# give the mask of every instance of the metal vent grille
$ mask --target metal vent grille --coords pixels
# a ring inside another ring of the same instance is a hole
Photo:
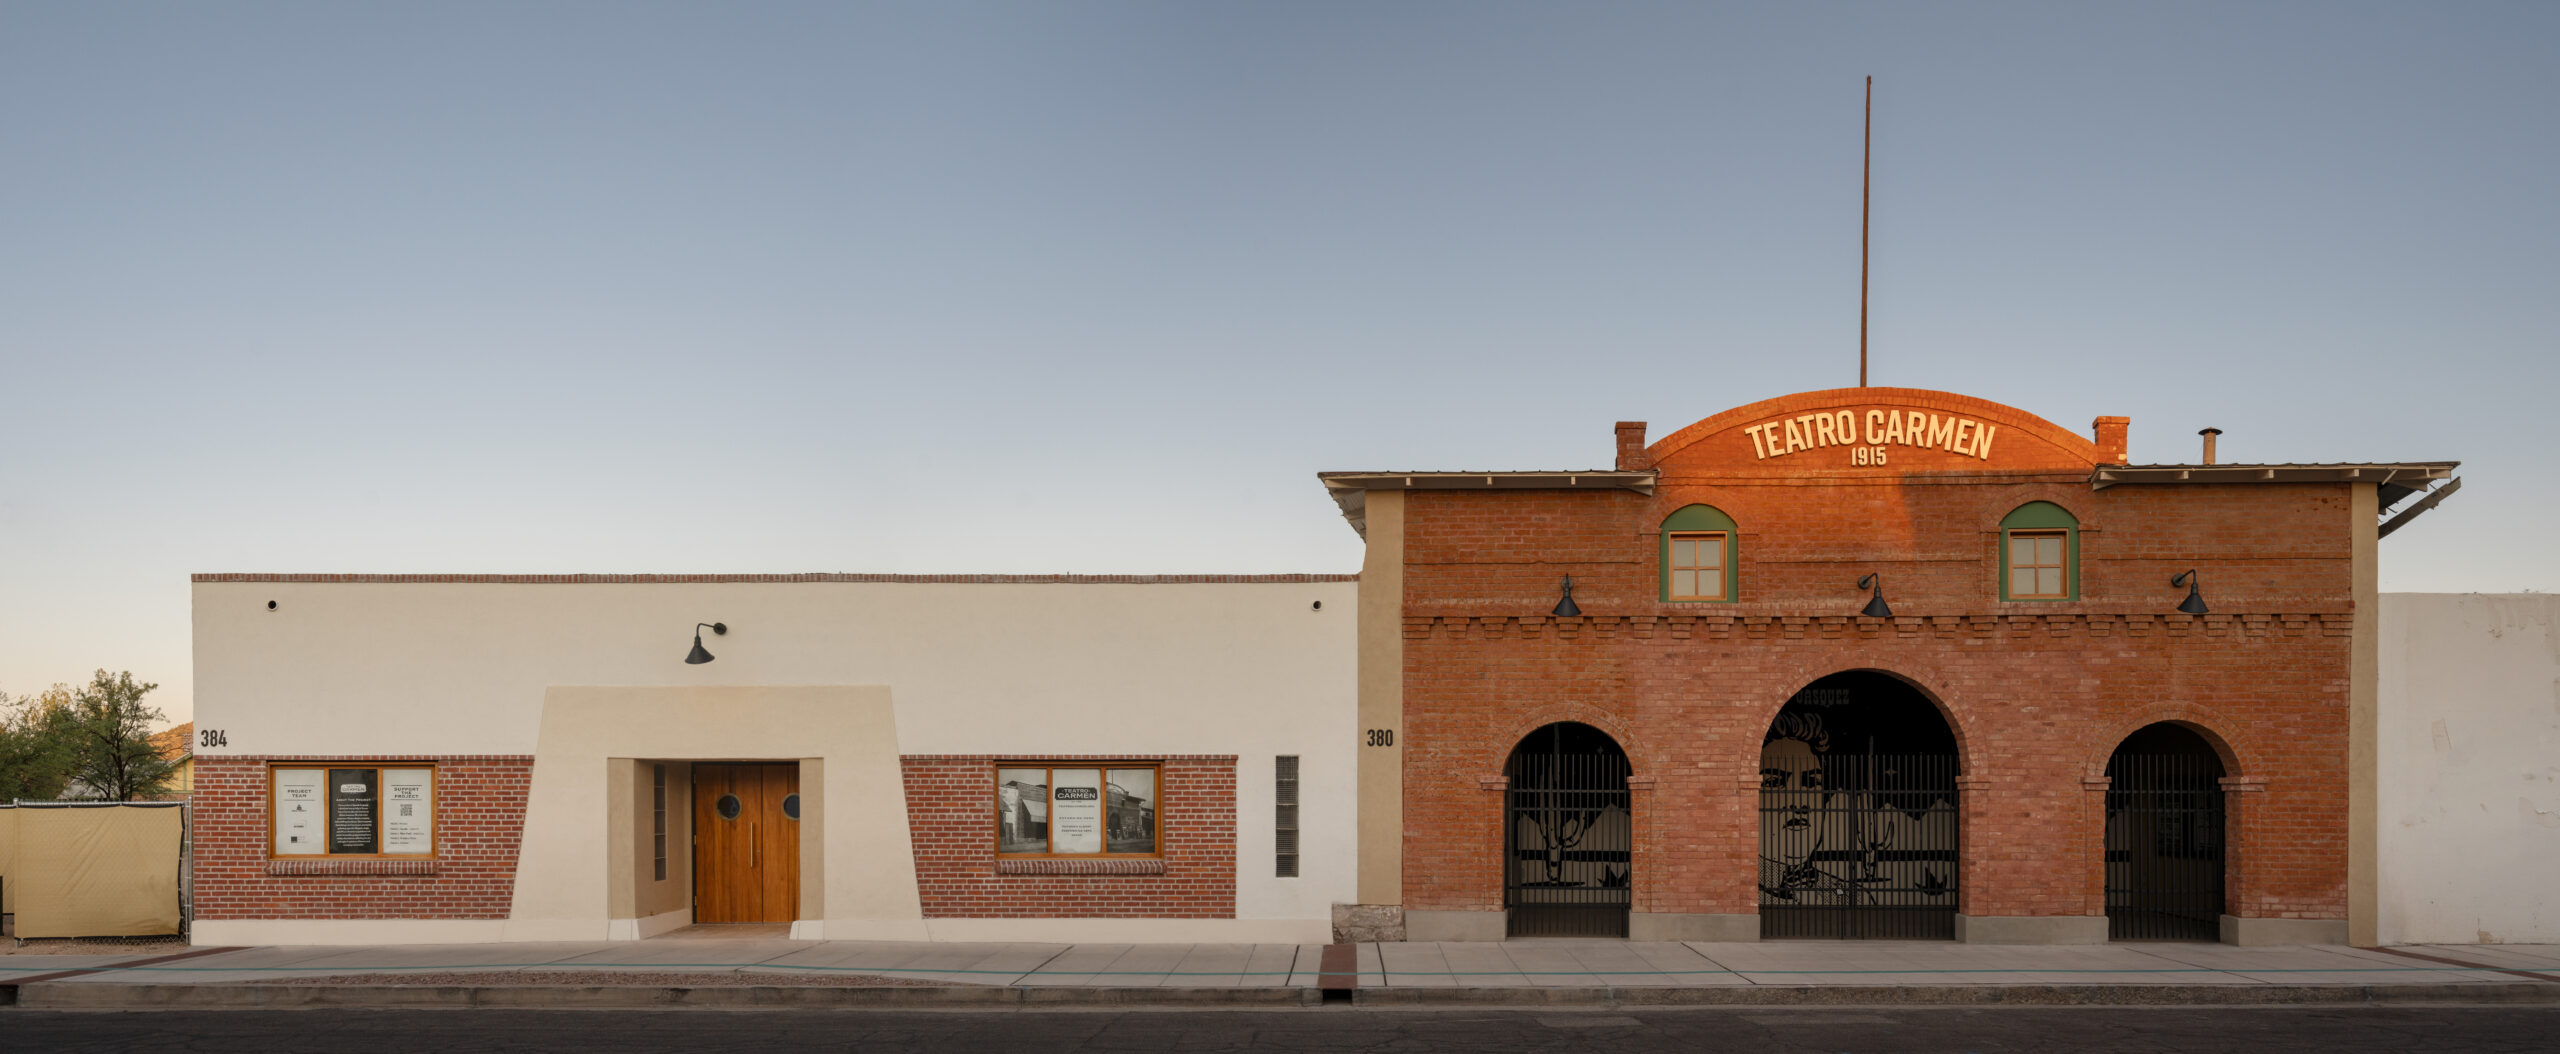
[[[1299,871],[1299,757],[1294,755],[1275,756],[1275,877],[1298,877]]]
[[[657,764],[653,767],[652,818],[654,879],[663,882],[667,876],[666,844],[667,838],[667,774],[665,764]]]

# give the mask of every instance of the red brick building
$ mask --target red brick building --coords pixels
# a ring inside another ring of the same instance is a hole
[[[2125,465],[2127,418],[2099,418],[2084,437],[2020,410],[1946,392],[1864,388],[1803,393],[1728,410],[1647,444],[1643,423],[1620,423],[1614,469],[1579,473],[1326,472],[1323,478],[1370,547],[1362,578],[1362,899],[1351,928],[1400,920],[1411,939],[1489,939],[1533,933],[1621,934],[1653,939],[1902,936],[2027,943],[2202,935],[2239,943],[2348,940],[2351,917],[2370,930],[2372,567],[2381,516],[2453,465]]]

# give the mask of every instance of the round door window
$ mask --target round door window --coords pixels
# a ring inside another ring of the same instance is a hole
[[[800,797],[796,792],[785,797],[782,804],[783,811],[788,818],[797,822],[801,817],[801,808]]]
[[[725,820],[735,820],[741,812],[742,804],[739,798],[733,794],[723,794],[715,804],[715,808],[721,818]]]

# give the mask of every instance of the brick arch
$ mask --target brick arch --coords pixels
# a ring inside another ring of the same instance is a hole
[[[1982,508],[1979,529],[1986,533],[1998,533],[2002,520],[2024,506],[2040,501],[2059,506],[2075,518],[2079,530],[2094,530],[2103,528],[2093,493],[2085,483],[2027,483],[2002,491],[1997,499],[1986,502]]]
[[[1974,744],[1976,740],[1968,721],[1946,702],[1946,697],[1937,688],[1911,673],[1878,665],[1848,665],[1824,670],[1809,677],[1799,675],[1786,694],[1755,708],[1756,723],[1745,726],[1766,733],[1787,701],[1804,688],[1825,677],[1840,673],[1865,672],[1885,675],[1905,684],[1931,706],[1948,727],[1956,742],[1960,778],[1979,773]],[[1762,742],[1745,738],[1742,771],[1758,773]]]
[[[2118,747],[2135,732],[2154,724],[2174,724],[2196,733],[2215,751],[2228,778],[2262,779],[2264,771],[2256,759],[2260,753],[2255,749],[2241,750],[2240,743],[2220,730],[2235,727],[2229,720],[2207,708],[2194,704],[2179,703],[2158,705],[2141,709],[2099,730],[2099,735],[2085,759],[2084,774],[2091,778],[2104,777],[2110,759]]]
[[[1615,714],[1587,703],[1559,703],[1516,714],[1487,745],[1492,751],[1480,771],[1494,776],[1506,772],[1510,756],[1531,733],[1548,725],[1560,722],[1575,722],[1591,726],[1608,735],[1629,758],[1630,779],[1651,776],[1662,771],[1662,763],[1649,749],[1641,752],[1627,723]]]

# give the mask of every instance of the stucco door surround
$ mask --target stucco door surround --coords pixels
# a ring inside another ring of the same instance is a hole
[[[616,758],[709,762],[753,758],[798,760],[801,799],[799,905],[791,935],[800,939],[927,939],[910,840],[894,712],[887,686],[701,687],[562,687],[545,690],[521,853],[505,937],[512,940],[602,940],[632,929],[633,920],[611,919],[612,891],[635,881],[628,856],[610,853],[610,776]]]

